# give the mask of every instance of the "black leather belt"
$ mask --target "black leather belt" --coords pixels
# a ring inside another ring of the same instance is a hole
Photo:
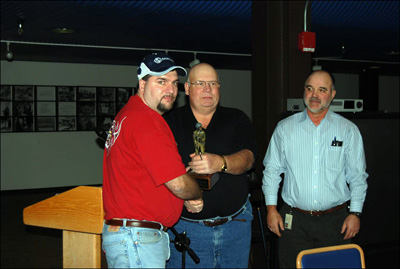
[[[328,213],[335,212],[345,207],[346,207],[346,203],[344,203],[342,204],[327,210],[317,211],[308,211],[293,207],[295,208],[292,208],[300,212],[310,214],[312,216],[319,216],[324,215]]]
[[[224,224],[227,222],[228,222],[229,218],[225,218],[213,220],[195,220],[191,219],[181,218],[182,220],[195,223],[203,223],[205,226],[212,227]],[[232,220],[245,222],[247,220],[243,219],[235,219],[238,215],[244,211],[244,207],[243,209],[233,216],[232,215]]]
[[[169,228],[167,227],[165,227],[158,223],[154,222],[143,221],[139,221],[135,220],[136,221],[131,221],[127,220],[125,226],[130,227],[150,228],[160,230],[162,227],[164,232]],[[122,220],[115,219],[105,220],[105,224],[115,226],[124,226],[124,221]]]

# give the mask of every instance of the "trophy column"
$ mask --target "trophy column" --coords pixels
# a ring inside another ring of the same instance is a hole
[[[202,156],[205,152],[205,147],[206,135],[201,123],[196,123],[196,128],[194,132],[193,133],[193,137],[195,152],[195,154],[200,156],[202,160]],[[193,171],[188,173],[193,176],[195,178],[198,183],[200,188],[204,190],[210,190],[215,184],[218,181],[219,177],[219,173],[207,174],[201,174],[195,173]]]

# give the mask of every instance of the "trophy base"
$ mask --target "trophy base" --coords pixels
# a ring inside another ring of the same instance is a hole
[[[211,190],[211,189],[216,183],[219,179],[219,173],[209,174],[204,174],[190,173],[196,180],[199,185],[200,188],[204,190]]]

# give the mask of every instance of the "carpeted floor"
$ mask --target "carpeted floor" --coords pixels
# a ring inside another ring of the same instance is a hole
[[[62,231],[58,230],[38,227],[28,226],[23,223],[23,209],[28,206],[70,189],[71,187],[66,188],[10,191],[1,191],[1,268],[62,268]],[[260,205],[259,201],[254,201],[253,235],[249,268],[267,268],[267,260],[269,268],[277,268],[277,262],[275,256],[275,239],[269,233],[265,232],[266,244],[264,248],[260,226],[259,213],[263,221],[265,221],[265,212],[256,210]],[[367,268],[399,268],[399,240],[391,242],[383,242],[379,244],[363,246]],[[102,267],[106,269],[107,265],[104,256],[102,258]],[[264,254],[266,249],[267,255]]]

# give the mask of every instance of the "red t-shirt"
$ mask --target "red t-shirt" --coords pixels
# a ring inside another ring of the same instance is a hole
[[[176,142],[170,129],[161,115],[144,104],[140,97],[134,95],[117,115],[110,130],[104,153],[103,168],[103,201],[105,213],[105,219],[123,218],[161,222],[165,226],[170,227],[177,222],[181,214],[183,206],[183,200],[176,197],[165,187],[165,183],[186,173],[184,165],[178,151]]]

